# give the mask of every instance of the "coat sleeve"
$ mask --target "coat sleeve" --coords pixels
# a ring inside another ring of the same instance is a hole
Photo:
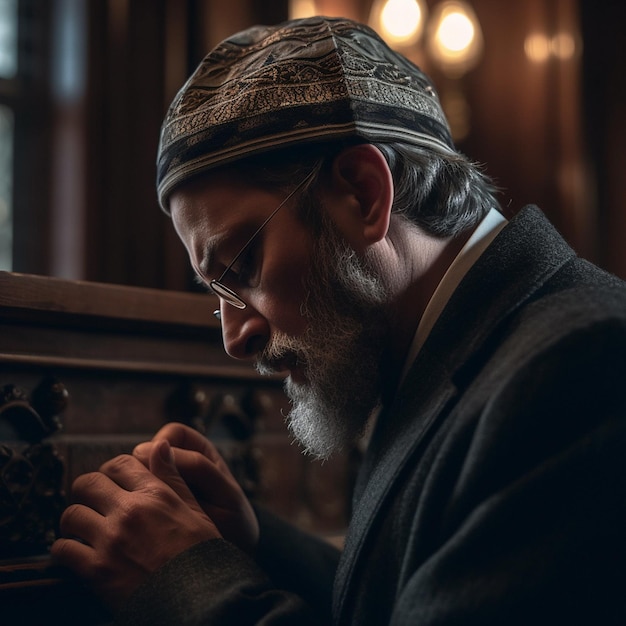
[[[178,626],[249,626],[260,624],[267,626],[301,626],[330,623],[332,578],[337,557],[336,551],[322,542],[301,532],[265,513],[260,513],[261,540],[256,561],[225,540],[213,540],[199,544],[172,559],[156,572],[135,592],[122,612],[117,617],[115,625]]]
[[[340,554],[339,550],[322,539],[304,532],[266,511],[257,510],[261,531],[259,544],[256,555],[256,560],[277,586],[295,593],[303,598],[312,607],[322,623],[331,623],[333,585]]]
[[[312,612],[303,600],[295,595],[275,587],[267,576],[247,555],[231,544],[223,540],[212,540],[192,547],[168,562],[156,572],[135,592],[122,612],[117,617],[115,625],[154,626],[170,626],[174,624],[182,626],[232,626],[317,624]]]

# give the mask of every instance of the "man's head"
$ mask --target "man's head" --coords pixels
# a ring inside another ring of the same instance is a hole
[[[363,428],[370,413],[394,384],[432,282],[431,267],[449,240],[471,229],[495,203],[488,183],[467,159],[455,151],[433,87],[419,69],[386,47],[371,30],[349,21],[313,18],[276,27],[251,29],[226,41],[209,54],[176,98],[163,125],[159,159],[159,198],[185,244],[195,270],[206,285],[223,274],[223,285],[237,294],[243,309],[221,302],[224,345],[231,356],[256,359],[260,371],[288,371],[287,390],[295,406],[290,418],[292,430],[311,452],[323,457],[351,441]]]
[[[173,101],[163,125],[157,167],[159,200],[166,210],[168,193],[183,180],[214,167],[278,149],[305,144],[356,139],[373,143],[398,141],[447,155],[456,154],[447,122],[432,84],[420,69],[392,50],[368,27],[346,19],[315,17],[267,27],[254,27],[228,38],[206,56]]]

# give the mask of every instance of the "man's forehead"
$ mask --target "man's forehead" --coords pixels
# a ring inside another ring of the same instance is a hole
[[[219,255],[236,254],[235,248],[251,235],[275,204],[280,194],[246,183],[241,177],[216,175],[186,184],[173,192],[170,201],[171,216],[176,230],[188,249],[194,269],[202,276],[210,276],[215,273],[214,269]]]
[[[187,199],[196,198],[201,195],[207,195],[213,192],[224,191],[231,189],[235,190],[245,183],[244,178],[236,168],[228,167],[207,171],[183,181],[172,190],[169,199],[170,203]]]
[[[212,224],[211,231],[230,214],[244,211],[239,209],[240,205],[247,205],[247,197],[256,193],[254,187],[242,176],[235,171],[230,169],[206,173],[187,181],[173,191],[169,199],[169,207],[174,224],[196,222],[202,219]]]

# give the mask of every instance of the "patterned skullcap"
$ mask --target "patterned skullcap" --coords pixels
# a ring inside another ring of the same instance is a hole
[[[419,68],[389,48],[372,29],[350,20],[314,17],[267,27],[255,26],[225,40],[206,56],[172,102],[162,126],[157,164],[157,189],[160,205],[167,213],[167,198],[173,189],[188,178],[212,168],[263,152],[304,142],[319,142],[353,137],[372,142],[404,142],[446,153],[455,151],[450,130],[431,82]]]

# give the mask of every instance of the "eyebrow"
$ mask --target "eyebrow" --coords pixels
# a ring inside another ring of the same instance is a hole
[[[200,277],[208,282],[216,264],[217,255],[219,248],[225,245],[225,242],[229,242],[229,247],[234,247],[233,257],[238,253],[241,246],[239,240],[247,241],[249,237],[249,232],[253,232],[255,228],[254,224],[245,223],[241,223],[231,227],[229,230],[209,237],[205,243],[202,258],[200,262],[194,269]],[[226,263],[230,263],[233,259],[229,258]]]
[[[199,278],[203,281],[208,281],[217,256],[217,249],[225,237],[217,235],[210,238],[205,244],[201,261],[196,265],[193,266]]]

